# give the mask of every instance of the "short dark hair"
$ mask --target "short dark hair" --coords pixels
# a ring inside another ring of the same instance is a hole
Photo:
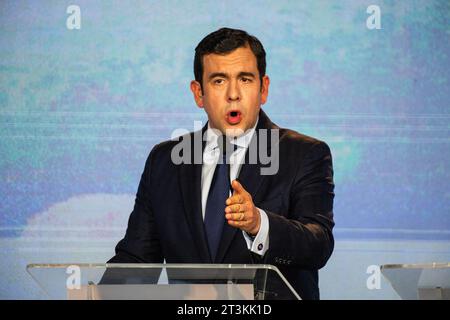
[[[262,44],[257,38],[249,34],[245,31],[237,29],[226,28],[222,28],[211,33],[201,40],[195,49],[194,66],[194,70],[195,80],[199,82],[202,87],[203,63],[203,56],[211,53],[220,54],[226,54],[238,48],[242,47],[249,46],[256,58],[261,84],[262,86],[262,79],[265,74],[266,68],[266,54]]]

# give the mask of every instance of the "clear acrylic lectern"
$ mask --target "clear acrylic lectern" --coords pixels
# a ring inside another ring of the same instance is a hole
[[[95,300],[100,299],[113,300],[117,299],[178,300],[281,300],[301,299],[300,297],[276,267],[271,265],[219,264],[29,264],[26,270],[50,299],[58,299]]]
[[[381,271],[401,298],[407,300],[450,300],[450,263],[431,263],[427,264],[389,264],[381,266]]]

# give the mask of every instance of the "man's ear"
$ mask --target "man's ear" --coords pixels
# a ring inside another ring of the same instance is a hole
[[[266,75],[262,78],[261,89],[261,104],[265,104],[265,103],[267,100],[269,91],[270,81],[269,77]]]
[[[192,80],[190,84],[190,88],[193,94],[195,102],[199,108],[203,108],[203,96],[201,84],[198,81]]]

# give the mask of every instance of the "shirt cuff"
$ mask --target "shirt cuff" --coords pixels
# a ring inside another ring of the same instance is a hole
[[[247,244],[248,249],[257,254],[263,257],[265,253],[269,248],[269,222],[268,217],[265,211],[261,209],[257,208],[260,214],[261,221],[260,226],[259,232],[257,234],[254,238],[250,236],[244,231],[243,232],[244,238]]]

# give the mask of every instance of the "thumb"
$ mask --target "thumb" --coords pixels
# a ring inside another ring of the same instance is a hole
[[[237,193],[242,193],[246,192],[246,191],[239,181],[237,180],[233,180],[232,183],[232,187],[236,194]]]

